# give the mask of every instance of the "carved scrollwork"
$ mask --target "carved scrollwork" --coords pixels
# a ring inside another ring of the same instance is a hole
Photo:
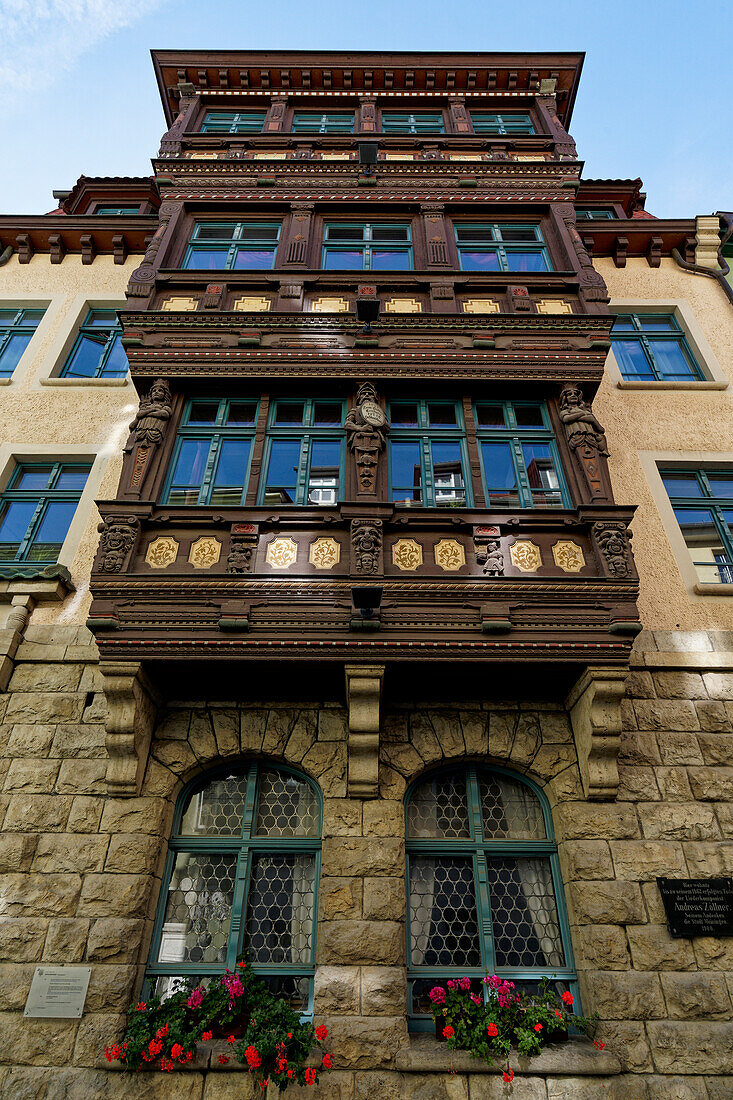
[[[625,523],[616,521],[600,522],[594,524],[592,530],[593,540],[604,562],[608,576],[619,578],[626,578],[632,573],[631,562],[630,536]]]
[[[383,532],[382,520],[352,519],[351,527],[352,572],[363,575],[375,575],[381,573],[381,563]]]
[[[366,382],[361,385],[357,393],[355,407],[347,414],[344,424],[348,447],[354,455],[357,471],[359,495],[375,495],[379,457],[384,449],[389,426],[386,417],[379,404],[376,390],[373,384]]]
[[[137,541],[140,531],[140,522],[136,516],[118,516],[102,522],[97,529],[101,532],[100,549],[100,571],[110,573],[118,573],[122,572]]]
[[[571,204],[563,204],[557,208],[560,216],[566,228],[578,261],[578,280],[584,296],[589,301],[606,301],[608,297],[608,291],[605,282],[600,274],[594,269],[591,258],[577,229],[575,210]]]

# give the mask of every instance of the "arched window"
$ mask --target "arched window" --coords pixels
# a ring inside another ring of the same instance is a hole
[[[288,769],[255,763],[243,767],[217,771],[189,785],[178,800],[146,977],[160,995],[181,987],[181,979],[201,980],[235,967],[238,956],[245,952],[257,973],[276,991],[282,992],[303,1012],[311,1011],[315,950],[315,927],[317,888],[320,867],[321,799],[314,783]]]
[[[559,992],[570,987],[577,994],[555,842],[545,799],[533,784],[502,770],[473,766],[437,773],[419,781],[407,792],[406,815],[408,874],[408,976],[410,983],[410,1014],[412,1027],[431,1026],[427,993],[437,981],[464,975],[474,978],[473,991],[479,993],[484,975],[496,973],[527,988],[536,988],[541,976],[555,977]]]

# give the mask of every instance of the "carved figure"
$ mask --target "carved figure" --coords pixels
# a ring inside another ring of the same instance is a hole
[[[170,419],[172,411],[172,398],[168,383],[163,379],[155,379],[147,395],[142,399],[137,413],[130,425],[130,430],[134,432],[136,442],[139,446],[152,447],[162,443],[165,431],[165,423]]]
[[[354,519],[351,523],[351,538],[354,572],[372,575],[380,572],[380,560],[382,545],[382,521]]]
[[[253,558],[254,552],[256,547],[254,543],[233,538],[227,559],[226,570],[227,573],[238,574],[248,573],[252,571]]]
[[[384,449],[389,426],[386,417],[379,404],[376,388],[368,382],[361,385],[357,393],[355,407],[347,414],[344,423],[348,447],[355,457],[360,492],[373,495],[375,491],[375,485],[379,456]]]
[[[491,540],[478,547],[476,556],[478,562],[483,564],[483,570],[484,575],[495,576],[504,576],[504,556],[501,550],[501,544],[499,540]]]
[[[623,578],[628,577],[631,571],[628,552],[629,548],[628,535],[625,524],[618,522],[598,522],[593,525],[593,534],[604,558],[610,575],[614,577]]]
[[[138,518],[134,516],[116,517],[100,524],[98,529],[101,533],[100,548],[102,556],[100,566],[101,572],[120,573],[125,565],[126,560],[138,537],[140,526]]]
[[[584,398],[580,387],[572,383],[567,383],[561,391],[559,413],[567,434],[569,447],[573,452],[580,448],[595,452],[599,455],[608,456],[607,447],[604,428],[596,418]]]

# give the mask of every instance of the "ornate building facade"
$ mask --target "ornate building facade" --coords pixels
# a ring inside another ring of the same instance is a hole
[[[719,219],[666,222],[645,215],[639,181],[585,181],[569,127],[583,59],[580,55],[387,55],[156,51],[153,55],[167,126],[150,181],[83,181],[44,219],[0,219],[1,289],[10,341],[56,278],[80,315],[52,353],[36,332],[36,358],[10,371],[9,395],[29,410],[7,447],[0,538],[8,619],[3,636],[3,724],[0,1091],[8,1096],[250,1097],[249,1075],[219,1066],[214,1044],[182,1073],[131,1080],[109,1070],[103,1046],[120,1039],[131,998],[224,971],[244,951],[271,987],[328,1026],[334,1066],[313,1095],[351,1100],[372,1096],[482,1100],[505,1095],[501,1077],[435,1043],[426,991],[439,979],[497,973],[531,988],[545,975],[599,1020],[600,1049],[579,1039],[514,1065],[517,1097],[724,1098],[733,1087],[729,937],[669,935],[658,880],[730,877],[733,652],[730,469],[730,307],[719,279]],[[80,1019],[29,1019],[23,1009],[37,966],[90,965],[90,985]],[[76,232],[83,265],[112,250],[104,292],[76,266]],[[55,383],[52,433],[39,385]],[[107,314],[120,300],[123,271],[127,284],[119,333]]]

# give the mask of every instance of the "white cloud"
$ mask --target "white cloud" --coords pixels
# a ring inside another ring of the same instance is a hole
[[[49,86],[62,74],[71,70],[80,58],[112,34],[131,26],[160,6],[166,0],[0,0],[0,40],[3,48],[0,57],[0,88],[6,103],[21,93]]]

